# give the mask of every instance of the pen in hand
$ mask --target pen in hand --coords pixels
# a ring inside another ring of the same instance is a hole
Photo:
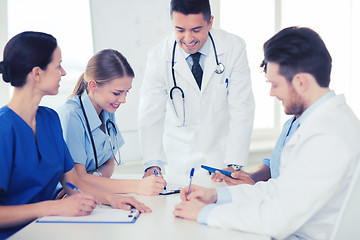
[[[189,195],[191,187],[192,182],[192,178],[194,174],[194,170],[196,169],[192,168],[190,172],[190,181],[188,189],[188,191],[187,195]]]
[[[76,187],[76,186],[69,182],[66,182],[67,187],[68,186],[75,191],[79,193],[84,193],[81,191],[79,191],[81,190]]]
[[[71,183],[70,182],[66,182],[66,185],[75,191],[81,194],[83,193],[81,190]],[[99,204],[96,205],[99,206],[101,208],[103,207]]]
[[[159,173],[157,169],[158,168],[154,168],[154,174],[157,178],[159,174]],[[164,190],[166,190],[166,186],[165,185]]]

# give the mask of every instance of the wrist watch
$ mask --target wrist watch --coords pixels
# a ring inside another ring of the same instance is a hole
[[[243,166],[234,164],[228,164],[227,167],[231,167],[236,171],[240,171],[241,170]]]

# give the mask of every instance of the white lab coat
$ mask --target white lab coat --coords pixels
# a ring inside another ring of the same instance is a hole
[[[139,115],[139,129],[143,153],[144,163],[157,160],[167,163],[166,172],[183,174],[189,172],[192,167],[199,168],[202,163],[217,167],[225,167],[227,163],[244,165],[247,159],[254,116],[254,103],[251,85],[250,75],[244,41],[238,37],[221,30],[212,30],[211,32],[215,43],[219,61],[225,65],[225,71],[221,74],[215,74],[216,63],[214,51],[210,41],[209,56],[205,59],[201,92],[199,89],[189,67],[179,46],[176,47],[174,66],[177,86],[181,87],[185,95],[185,111],[186,127],[178,127],[183,118],[182,101],[180,95],[174,96],[174,101],[179,112],[180,120],[176,116],[169,97],[170,89],[174,86],[171,71],[173,45],[175,40],[173,33],[149,52],[140,96]],[[227,89],[226,78],[229,82]]]
[[[271,179],[267,182],[260,182],[253,186],[247,185],[234,186],[229,188],[232,196],[232,203],[220,205],[211,210],[207,220],[207,225],[238,229],[244,231],[265,234],[281,239],[285,238],[292,239],[297,237],[301,239],[330,239],[330,234],[333,229],[356,166],[360,160],[360,123],[350,108],[346,105],[344,96],[340,95],[331,98],[316,108],[304,121],[288,142],[282,152],[281,159],[280,176],[276,179]]]

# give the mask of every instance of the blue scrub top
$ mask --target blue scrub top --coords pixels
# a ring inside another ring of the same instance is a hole
[[[18,205],[35,203],[51,199],[56,186],[63,174],[69,171],[73,168],[74,164],[63,138],[62,131],[58,115],[54,110],[44,107],[39,107],[36,114],[36,138],[32,129],[26,122],[7,106],[0,108],[0,167],[1,171],[0,178],[0,187],[2,190],[0,194],[0,205]],[[24,226],[24,225],[12,228],[0,228],[0,239],[6,238]]]
[[[75,96],[69,100],[57,110],[60,118],[64,134],[64,138],[73,159],[75,163],[83,164],[88,172],[96,169],[96,166],[93,149],[85,118],[80,103],[79,96]],[[81,97],[93,137],[96,149],[98,162],[98,166],[100,166],[110,159],[114,157],[107,132],[105,133],[100,129],[102,123],[86,91],[81,96]],[[110,129],[110,135],[115,154],[124,143],[124,141],[116,124],[115,118],[115,114],[104,111],[101,112],[104,123],[110,120],[114,123],[117,133],[115,136],[114,131],[111,127]]]

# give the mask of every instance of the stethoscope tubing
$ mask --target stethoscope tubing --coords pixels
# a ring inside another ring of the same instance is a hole
[[[86,123],[90,138],[93,150],[95,163],[96,168],[92,171],[98,170],[99,166],[98,164],[97,153],[93,136],[91,130],[90,126],[85,109],[82,102],[81,95],[79,95],[80,104],[83,112]],[[109,139],[109,140],[111,144],[110,128],[109,124],[111,124],[114,130],[115,134],[116,137],[117,135],[117,130],[115,125],[114,122],[109,119],[106,123],[105,125]],[[119,162],[118,166],[120,164]],[[119,161],[121,162],[120,159]],[[114,156],[115,158],[115,155]]]
[[[82,109],[87,126],[87,127],[89,134],[92,145],[95,161],[96,167],[94,170],[97,170],[99,168],[98,163],[97,154],[95,145],[93,136],[91,130],[90,126],[85,109],[83,105],[82,98],[81,100],[81,95],[79,95],[80,104]]]
[[[219,61],[218,60],[217,53],[214,41],[212,35],[211,36],[210,31],[208,34],[211,40],[213,46],[215,57],[216,63],[218,67],[219,65]]]
[[[110,129],[109,124],[111,124],[114,130],[116,136],[117,134],[117,130],[115,126],[114,122],[109,119],[106,123],[105,126],[106,124],[107,133],[110,137]]]
[[[173,99],[173,93],[175,90],[179,90],[180,91],[183,102],[183,121],[182,126],[185,126],[185,97],[184,92],[181,87],[177,86],[175,75],[174,67],[175,61],[175,54],[177,42],[175,41],[173,46],[172,59],[172,64],[171,68],[172,72],[173,86],[170,90],[169,95],[171,101],[176,115],[178,119],[178,115]],[[214,51],[217,68],[215,69],[215,73],[220,74],[222,74],[223,73],[225,68],[223,64],[218,62],[216,47],[212,36],[209,31],[208,34],[212,43]]]

